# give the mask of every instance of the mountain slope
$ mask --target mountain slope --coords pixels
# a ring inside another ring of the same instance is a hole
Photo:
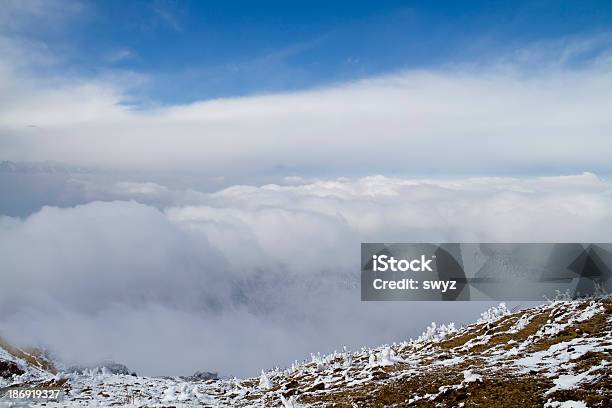
[[[465,328],[432,325],[419,339],[355,352],[343,351],[324,356],[312,356],[311,361],[294,364],[291,368],[266,371],[258,378],[247,379],[195,381],[115,375],[103,372],[65,375],[67,396],[64,402],[46,406],[89,406],[93,404],[124,406],[297,406],[380,407],[386,406],[445,407],[469,406],[504,407],[605,407],[612,397],[612,299],[560,301],[511,314],[503,305],[485,312],[479,321]]]
[[[35,349],[21,349],[10,344],[2,338],[0,338],[0,391],[15,385],[27,386],[46,385],[62,385],[64,381],[58,383],[57,371],[52,361],[43,350]]]

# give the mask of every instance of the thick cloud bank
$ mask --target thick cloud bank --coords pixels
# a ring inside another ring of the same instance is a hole
[[[32,90],[22,102],[13,99],[0,109],[6,119],[0,122],[1,148],[8,160],[56,160],[84,165],[136,169],[196,170],[215,175],[262,173],[356,174],[366,167],[369,171],[386,172],[489,172],[557,171],[564,169],[610,172],[609,155],[612,147],[607,136],[612,130],[608,107],[612,105],[612,77],[609,70],[590,69],[576,72],[561,70],[535,74],[527,78],[515,73],[490,67],[486,71],[444,72],[410,72],[325,90],[214,101],[150,111],[134,111],[120,105],[120,98],[95,87],[71,88],[48,91]],[[17,80],[0,76],[0,84]]]
[[[288,363],[313,351],[329,351],[346,344],[353,347],[399,340],[418,335],[431,320],[470,321],[484,305],[428,303],[426,315],[411,303],[359,303],[358,281],[360,241],[610,241],[612,228],[612,184],[589,173],[574,176],[523,179],[493,178],[442,180],[397,179],[382,177],[310,181],[289,180],[287,185],[236,186],[211,194],[170,190],[154,184],[119,183],[108,187],[116,201],[95,201],[74,207],[47,207],[25,218],[0,217],[0,328],[16,340],[46,344],[68,360],[118,359],[139,371],[151,374],[185,374],[199,369],[218,370],[226,374],[255,374],[262,367]],[[111,193],[98,192],[103,199]]]

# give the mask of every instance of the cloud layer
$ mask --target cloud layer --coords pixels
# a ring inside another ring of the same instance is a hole
[[[120,98],[107,89],[88,85],[51,90],[37,90],[2,106],[2,148],[7,158],[35,160],[50,159],[83,165],[135,169],[196,170],[211,174],[261,173],[302,174],[306,172],[355,174],[367,169],[380,172],[496,172],[557,171],[561,169],[611,171],[608,156],[612,149],[607,136],[612,130],[607,107],[612,105],[612,76],[609,71],[589,70],[576,72],[546,72],[527,79],[504,71],[426,73],[412,72],[327,90],[206,102],[145,112],[131,110],[119,104]]]
[[[289,185],[237,186],[209,194],[170,190],[151,183],[118,183],[107,188],[123,194],[119,201],[96,201],[69,208],[46,207],[25,219],[0,217],[0,267],[4,273],[0,292],[0,327],[15,339],[48,345],[68,361],[112,358],[124,361],[135,369],[150,374],[184,374],[198,369],[219,370],[224,374],[247,375],[275,364],[286,364],[313,351],[330,351],[345,344],[354,347],[416,337],[430,320],[467,322],[485,307],[481,304],[428,304],[428,314],[416,313],[412,303],[360,303],[358,287],[359,243],[363,241],[609,241],[612,222],[612,185],[589,173],[573,176],[542,178],[486,178],[435,180],[374,177],[300,182],[292,178]],[[168,206],[169,196],[183,204]]]
[[[433,174],[553,174],[588,171],[609,175],[612,122],[608,111],[612,103],[611,35],[605,33],[591,37],[537,44],[491,60],[434,69],[400,71],[389,75],[305,91],[202,101],[187,105],[130,107],[134,87],[143,76],[133,72],[108,72],[90,78],[32,71],[32,66],[50,66],[57,56],[40,44],[0,32],[0,52],[6,56],[0,66],[0,158],[12,160],[52,160],[107,169],[196,171],[211,176],[249,175],[302,175]]]

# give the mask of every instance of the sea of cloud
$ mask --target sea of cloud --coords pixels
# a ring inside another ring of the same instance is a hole
[[[187,374],[196,370],[217,370],[226,375],[255,375],[259,369],[308,357],[311,352],[397,341],[417,336],[431,320],[469,322],[486,306],[480,303],[428,303],[425,307],[408,302],[383,303],[359,301],[359,243],[363,241],[453,241],[572,242],[609,241],[612,222],[612,184],[590,173],[570,176],[527,178],[408,179],[378,176],[352,179],[300,180],[293,178],[283,183],[258,186],[235,186],[211,193],[166,188],[156,183],[116,182],[87,191],[87,204],[45,207],[25,217],[0,217],[0,267],[3,279],[0,288],[0,328],[16,341],[46,345],[67,361],[93,362],[109,358],[125,362],[134,369],[149,374]]]

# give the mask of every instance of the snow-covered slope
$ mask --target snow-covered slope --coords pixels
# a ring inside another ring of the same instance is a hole
[[[58,377],[57,371],[52,361],[41,350],[25,350],[11,345],[0,337],[0,390],[4,389],[14,384],[18,384],[33,385],[42,383],[49,384],[55,384]]]
[[[80,374],[66,374],[61,378],[48,373],[40,373],[39,381],[54,381],[66,390],[66,399],[59,403],[49,403],[47,407],[121,406],[147,407],[176,406],[269,407],[328,406],[351,407],[390,407],[394,406],[445,407],[609,407],[612,396],[612,299],[560,301],[511,314],[503,305],[485,312],[479,321],[465,328],[432,324],[419,339],[357,351],[345,350],[328,355],[313,355],[309,361],[295,364],[289,368],[263,371],[259,378],[198,381],[118,375],[103,371],[91,371]],[[25,382],[23,376],[4,381],[14,385]]]

